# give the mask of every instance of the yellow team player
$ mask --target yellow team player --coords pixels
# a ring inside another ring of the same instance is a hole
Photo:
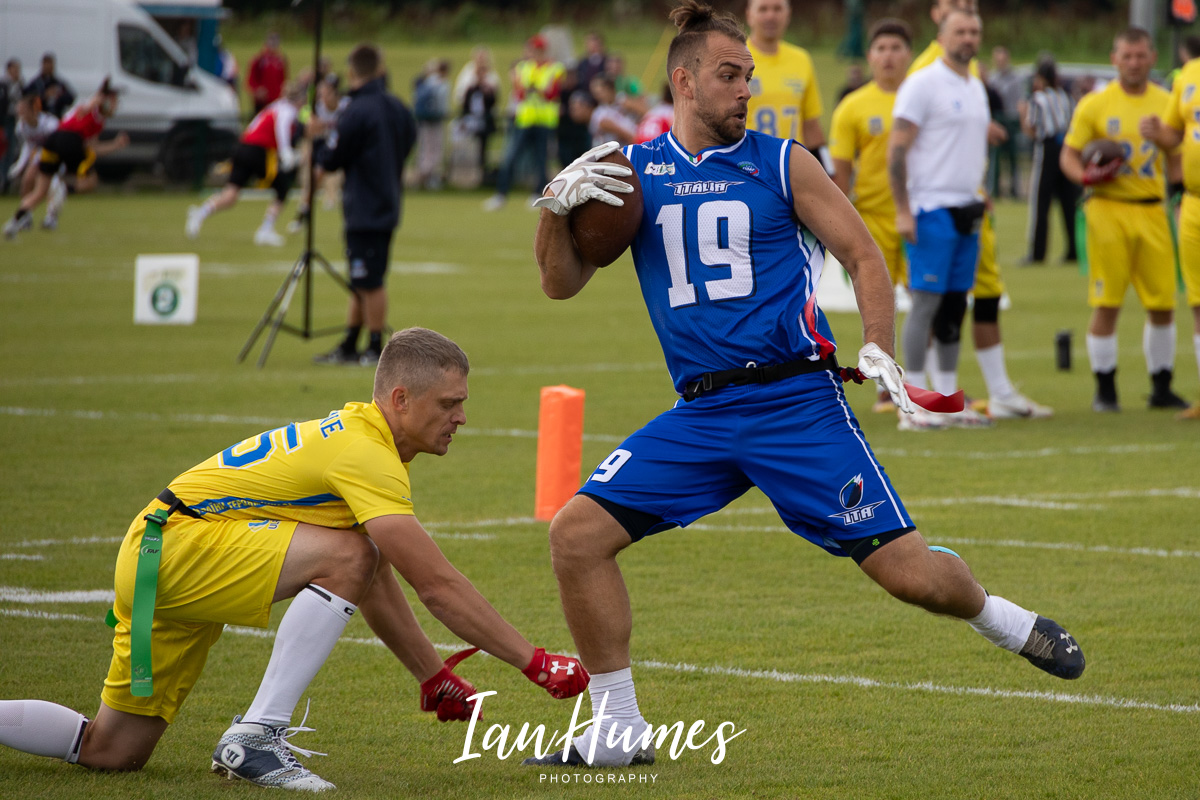
[[[976,356],[989,393],[986,411],[993,419],[1045,418],[1053,415],[1053,409],[1033,401],[1016,390],[1008,375],[999,324],[1000,303],[1005,291],[999,268],[994,216],[990,209],[984,216],[980,230],[980,253],[973,290],[973,322],[972,333]],[[952,10],[966,10],[978,13],[976,0],[933,0],[929,16],[938,27],[944,15]],[[935,39],[913,61],[908,71],[909,75],[928,66],[943,55],[942,45]],[[1006,134],[1002,127],[993,121],[989,129],[989,144],[997,144]],[[972,59],[968,68],[973,76],[980,77],[978,59]]]
[[[430,330],[413,328],[393,334],[378,361],[372,403],[351,403],[325,417],[267,431],[228,448],[174,479],[142,512],[129,529],[117,558],[114,651],[97,715],[91,720],[66,707],[40,700],[0,700],[0,745],[101,770],[138,770],[144,766],[198,678],[209,651],[228,623],[266,628],[272,603],[294,597],[280,623],[267,669],[252,705],[226,730],[212,756],[213,770],[267,787],[319,792],[335,787],[297,762],[289,736],[308,727],[289,727],[294,708],[358,607],[370,628],[421,683],[420,707],[444,720],[470,718],[474,686],[450,670],[468,651],[443,662],[419,625],[392,570],[394,566],[434,616],[457,635],[519,669],[555,697],[570,697],[586,688],[589,677],[575,658],[548,655],[525,640],[446,559],[413,514],[408,464],[419,453],[445,455],[457,428],[465,423],[468,359],[454,342]]]
[[[782,41],[790,21],[791,11],[789,0],[747,0],[746,19],[751,32],[747,44],[755,66],[750,85],[752,95],[748,107],[747,128],[774,136],[794,139],[819,156],[829,172],[831,168],[825,148],[826,140],[820,121],[822,107],[819,87],[811,56],[806,50]]]
[[[904,241],[895,228],[895,206],[887,176],[887,146],[892,124],[892,113],[897,88],[905,76],[912,53],[912,34],[908,24],[896,19],[883,19],[874,24],[869,34],[867,60],[873,79],[843,99],[833,112],[829,149],[834,167],[833,180],[844,193],[851,197],[868,230],[883,254],[894,286],[905,286],[907,282]],[[880,392],[876,405],[876,411],[892,413],[895,409],[887,392]]]
[[[1171,391],[1175,350],[1174,312],[1175,300],[1174,256],[1164,201],[1164,157],[1156,142],[1141,133],[1141,120],[1166,108],[1171,95],[1148,80],[1157,55],[1148,32],[1132,26],[1115,36],[1111,58],[1119,76],[1102,90],[1084,97],[1075,110],[1059,161],[1067,178],[1092,190],[1085,203],[1089,303],[1093,310],[1087,336],[1088,356],[1098,385],[1092,408],[1100,413],[1120,411],[1115,380],[1118,351],[1116,325],[1126,290],[1131,282],[1148,314],[1143,340],[1144,352],[1152,384],[1150,408],[1187,408],[1187,403]],[[1103,166],[1083,164],[1082,151],[1089,142],[1103,138],[1119,143],[1126,157]]]
[[[1182,144],[1182,164],[1184,191],[1179,226],[1179,254],[1188,304],[1192,309],[1194,329],[1193,344],[1198,364],[1200,364],[1200,58],[1193,58],[1184,65],[1174,81],[1171,96],[1161,119],[1155,114],[1143,119],[1139,127],[1143,136],[1154,141],[1163,151],[1173,151]],[[1179,414],[1180,419],[1200,419],[1200,402]]]

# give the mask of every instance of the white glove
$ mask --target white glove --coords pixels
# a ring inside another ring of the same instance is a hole
[[[588,151],[562,170],[545,188],[552,193],[548,196],[543,196],[533,203],[534,207],[545,208],[560,216],[568,214],[570,210],[594,198],[611,206],[623,206],[624,201],[610,192],[633,193],[633,186],[616,178],[632,175],[632,169],[619,164],[597,163],[599,159],[619,149],[620,145],[615,142],[609,142]]]
[[[859,351],[859,359],[857,367],[864,377],[874,380],[880,388],[888,392],[896,407],[905,413],[912,414],[916,409],[908,395],[903,382],[904,370],[875,344],[869,342]]]
[[[279,150],[277,155],[278,159],[278,170],[281,172],[290,172],[298,165],[299,155],[295,150]]]

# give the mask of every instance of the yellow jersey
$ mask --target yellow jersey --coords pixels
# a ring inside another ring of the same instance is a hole
[[[944,54],[945,50],[935,38],[925,50],[912,61],[907,74],[911,75],[917,71],[930,65]],[[973,58],[969,65],[969,72],[976,78],[980,78],[979,67],[979,63],[977,58]]]
[[[1080,152],[1089,141],[1105,138],[1117,141],[1125,152],[1125,162],[1113,181],[1092,186],[1095,196],[1114,200],[1129,201],[1161,200],[1164,196],[1164,156],[1153,142],[1145,140],[1138,131],[1139,122],[1145,116],[1161,113],[1171,96],[1165,90],[1151,82],[1140,96],[1128,94],[1115,79],[1103,89],[1085,96],[1076,107],[1064,144]]]
[[[177,477],[168,485],[175,495],[203,518],[233,520],[289,520],[338,529],[349,529],[374,518],[392,514],[413,515],[408,466],[400,460],[390,429],[381,411],[372,403],[351,403],[321,419],[291,424],[253,436],[222,451]]]
[[[1200,59],[1193,59],[1185,64],[1174,81],[1168,105],[1162,118],[1165,124],[1183,133],[1182,150],[1182,160],[1185,189],[1191,194],[1200,195]]]
[[[803,121],[820,117],[822,110],[820,92],[811,56],[801,48],[781,41],[775,54],[764,54],[748,41],[747,46],[755,64],[754,74],[750,82],[751,97],[749,103],[747,128],[779,138],[793,139],[803,144]]]
[[[833,111],[829,145],[829,153],[832,158],[856,163],[853,202],[860,213],[894,215],[895,208],[887,173],[887,148],[896,93],[884,91],[874,80],[847,95]]]

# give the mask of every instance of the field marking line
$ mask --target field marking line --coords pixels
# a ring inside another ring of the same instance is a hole
[[[969,460],[987,460],[996,458],[1013,459],[1027,459],[1085,455],[1120,455],[1167,452],[1178,449],[1180,445],[1173,443],[1139,443],[1135,444],[1064,447],[1049,447],[1030,450],[990,451],[960,451],[910,450],[903,448],[878,448],[874,450],[877,455],[902,458],[927,458],[940,459],[959,458]]]
[[[275,261],[258,263],[206,262],[201,261],[200,278],[231,278],[258,275],[285,274],[291,271],[295,265],[291,262]],[[467,265],[445,262],[421,262],[391,261],[388,268],[392,273],[404,275],[449,275],[469,272]],[[0,273],[0,284],[66,283],[78,280],[82,272],[32,272],[26,273],[17,272],[13,273]],[[88,271],[87,276],[88,281],[134,281],[133,269],[115,269],[103,271]],[[344,270],[345,262],[331,262],[335,268]]]
[[[878,689],[1000,699],[1032,700],[1064,704],[1191,714],[1200,713],[1200,704],[1158,703],[1105,695],[1088,695],[1046,691],[1028,691],[936,684],[932,682],[892,682],[858,676],[794,673],[775,670],[750,670],[733,667],[696,665],[684,662],[668,662],[653,660],[636,660],[632,663],[641,668],[671,672],[766,680],[781,683],[800,683],[842,685],[868,689]],[[69,614],[57,614],[32,610],[0,608],[0,616],[45,620],[100,622],[99,617],[94,618]],[[275,629],[262,629],[226,625],[225,633],[272,640],[276,634]],[[339,641],[360,645],[384,647],[378,638],[343,637]],[[463,644],[434,643],[435,648],[444,651],[454,651],[462,648]]]
[[[75,545],[105,543],[103,544],[116,543],[123,541],[124,536],[106,537],[96,536],[92,537],[77,537],[62,539],[50,539],[28,540],[4,544],[9,547],[35,547],[65,545]]]
[[[0,560],[40,561],[45,560],[45,556],[40,554],[5,553],[0,553]]]

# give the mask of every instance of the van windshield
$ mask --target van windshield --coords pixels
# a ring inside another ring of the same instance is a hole
[[[177,63],[146,29],[136,26],[122,23],[118,27],[119,51],[121,67],[126,73],[151,82],[184,87],[188,67]]]

